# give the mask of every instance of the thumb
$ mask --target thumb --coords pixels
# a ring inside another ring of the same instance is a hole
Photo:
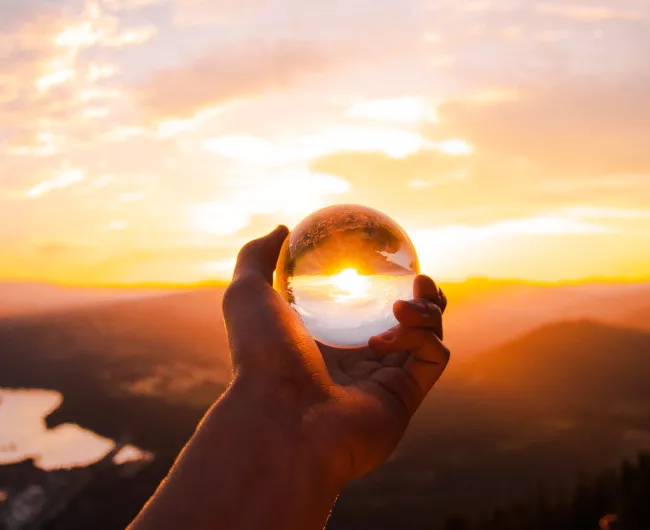
[[[288,229],[282,225],[266,236],[246,244],[239,253],[233,279],[223,295],[223,313],[235,372],[241,369],[250,372],[274,372],[312,374],[316,373],[325,374],[326,368],[315,343],[294,310],[272,287],[273,273],[283,244],[288,234]]]
[[[233,279],[234,281],[251,276],[260,276],[266,280],[270,285],[273,280],[273,273],[275,269],[282,246],[289,233],[288,227],[281,225],[266,236],[252,241],[246,244],[241,250],[238,256]]]
[[[288,229],[281,225],[264,237],[249,242],[239,251],[232,281],[226,290],[222,299],[223,313],[232,349],[232,342],[245,339],[248,344],[253,342],[249,334],[254,333],[256,341],[263,339],[262,330],[270,328],[277,319],[277,311],[284,311],[277,294],[272,287],[273,274],[282,245],[288,234]]]

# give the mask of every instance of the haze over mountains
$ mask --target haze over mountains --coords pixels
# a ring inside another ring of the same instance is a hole
[[[621,324],[627,327],[630,327],[635,329],[646,330],[650,331],[650,305],[649,305],[637,311],[635,311],[623,316],[620,320]]]
[[[146,298],[165,293],[166,290],[117,288],[105,288],[101,289],[63,286],[24,282],[0,282],[0,318],[41,314],[51,312],[84,307],[123,300]]]
[[[582,473],[593,474],[650,447],[650,335],[647,331],[650,284],[548,286],[478,281],[444,286],[451,302],[445,330],[453,355],[450,368],[414,420],[406,438],[390,462],[378,472],[350,486],[336,506],[329,529],[436,529],[452,512],[475,513],[532,493],[541,480],[556,492],[567,491]],[[47,419],[50,426],[72,421],[111,439],[124,439],[156,455],[151,472],[134,478],[131,487],[113,485],[85,491],[84,502],[99,506],[96,520],[108,521],[99,530],[117,529],[124,526],[147,497],[192,432],[203,413],[229,383],[230,367],[221,311],[222,288],[192,290],[134,300],[122,299],[83,306],[59,306],[55,312],[0,320],[0,387],[56,389],[64,395],[64,404]],[[47,528],[83,529],[89,523],[73,505]],[[113,505],[98,502],[109,494],[115,498]]]
[[[489,280],[475,280],[462,284],[442,285],[451,301],[445,321],[446,339],[453,352],[463,355],[483,351],[534,329],[546,323],[585,319],[614,324],[649,329],[648,319],[643,316],[650,314],[650,283],[638,283],[620,284],[605,283],[562,285],[541,285],[511,282],[493,282]]]

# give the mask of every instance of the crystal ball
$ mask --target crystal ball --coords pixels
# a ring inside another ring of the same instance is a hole
[[[397,324],[392,308],[396,300],[413,298],[413,279],[419,272],[419,263],[415,248],[407,234],[395,221],[382,212],[360,205],[337,205],[322,209],[308,216],[295,227],[285,242],[278,261],[274,283],[275,288],[297,312],[314,339],[326,345],[344,348],[366,346],[370,337],[388,330]]]

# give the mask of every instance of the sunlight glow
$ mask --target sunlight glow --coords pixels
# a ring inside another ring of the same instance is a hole
[[[337,301],[347,301],[351,299],[358,299],[368,297],[370,281],[367,277],[359,275],[355,269],[351,268],[346,268],[338,274],[330,278],[330,283],[342,292],[335,295]]]

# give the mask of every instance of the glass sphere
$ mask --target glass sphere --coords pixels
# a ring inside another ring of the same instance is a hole
[[[338,205],[325,208],[312,214],[299,223],[284,243],[277,266],[274,285],[296,311],[313,337],[323,344],[338,347],[357,347],[366,345],[370,337],[388,330],[397,324],[392,308],[396,300],[413,298],[413,279],[419,272],[419,263],[415,249],[407,234],[393,219],[374,209],[356,205]]]

